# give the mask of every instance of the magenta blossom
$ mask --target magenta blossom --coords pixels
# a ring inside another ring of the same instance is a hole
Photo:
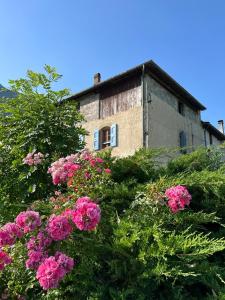
[[[52,242],[52,238],[48,236],[47,232],[41,231],[37,234],[37,237],[32,236],[29,240],[26,245],[28,250],[42,250],[47,248]]]
[[[72,227],[67,217],[62,215],[56,216],[57,215],[52,215],[49,220],[47,227],[47,231],[50,237],[55,241],[63,240],[67,238],[72,232]]]
[[[64,269],[65,273],[69,273],[68,272],[72,271],[72,270],[74,266],[74,260],[70,257],[69,257],[63,253],[59,252],[56,252],[55,257],[60,266]]]
[[[38,280],[42,288],[46,290],[53,288],[57,288],[60,280],[64,277],[65,273],[63,269],[58,262],[57,262],[55,257],[51,256],[52,257],[47,258],[42,262],[38,268],[36,275],[36,277]]]
[[[179,211],[184,209],[185,207],[189,205],[192,198],[186,187],[179,185],[170,188],[166,190],[165,195],[167,197],[168,201],[168,203],[167,203],[173,213],[177,213]]]
[[[17,238],[21,238],[23,235],[23,233],[21,229],[14,223],[6,223],[0,230],[0,246],[13,245],[16,241]]]
[[[101,215],[101,211],[99,206],[95,203],[91,201],[89,197],[82,197],[84,198],[79,198],[76,203],[75,210],[72,217],[72,220],[75,224],[79,230],[83,230],[88,231],[94,230],[100,221]]]
[[[39,281],[39,282],[43,289],[47,290],[53,288],[57,288],[59,283],[68,272],[72,271],[72,270],[74,266],[74,260],[71,258],[60,252],[56,252],[55,256],[51,256],[51,257],[45,259],[43,262],[38,268],[37,272],[36,277]]]
[[[28,269],[32,269],[36,270],[39,266],[47,257],[47,252],[46,252],[39,250],[32,250],[28,252],[28,257],[29,257],[26,262],[26,268]]]
[[[0,249],[0,271],[4,269],[6,265],[10,264],[12,261],[12,260],[8,254]]]
[[[22,230],[23,228],[24,233],[27,233],[33,231],[38,227],[41,226],[41,219],[39,213],[34,211],[23,211],[25,212],[21,212],[16,218],[16,223]]]

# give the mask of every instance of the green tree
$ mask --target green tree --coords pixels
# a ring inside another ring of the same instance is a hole
[[[16,214],[20,207],[29,205],[32,201],[45,198],[51,191],[50,177],[47,173],[47,169],[52,161],[58,158],[75,152],[83,147],[83,143],[78,136],[85,134],[85,130],[81,128],[82,116],[78,111],[75,103],[66,101],[62,101],[69,95],[69,89],[64,89],[57,91],[52,88],[61,77],[56,71],[55,68],[45,65],[43,74],[30,71],[27,72],[27,77],[22,79],[8,81],[11,87],[10,90],[16,94],[15,98],[5,99],[4,103],[0,103],[0,194],[1,192],[0,203],[1,217],[0,222],[11,217]],[[45,157],[43,164],[31,168],[23,164],[23,158],[30,152],[35,151],[43,153]]]

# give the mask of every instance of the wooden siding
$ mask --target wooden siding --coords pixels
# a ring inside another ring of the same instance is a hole
[[[100,118],[102,119],[116,114],[117,113],[122,112],[134,107],[141,105],[141,81],[140,77],[136,77],[130,78],[105,89],[101,92],[100,97]]]

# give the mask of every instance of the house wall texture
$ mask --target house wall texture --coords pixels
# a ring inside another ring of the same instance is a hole
[[[210,143],[210,134],[206,129],[205,134],[206,142],[206,146],[211,146]],[[217,146],[215,145],[220,145],[221,143],[221,141],[216,138],[216,137],[212,135],[212,145]]]
[[[136,76],[123,81],[111,87],[107,87],[97,94],[86,95],[79,99],[80,105],[80,111],[84,116],[87,121],[82,124],[89,134],[89,135],[85,137],[86,146],[93,151],[94,137],[94,130],[97,129],[99,130],[105,127],[109,127],[114,124],[117,124],[118,129],[117,134],[118,146],[112,148],[112,155],[121,156],[126,156],[134,154],[135,150],[143,147],[143,112],[141,104],[141,84],[140,77]]]
[[[113,115],[103,119],[99,119],[93,120],[83,124],[85,129],[89,132],[89,135],[85,137],[86,147],[92,150],[94,141],[93,134],[94,130],[103,128],[107,126],[111,126],[113,124],[117,124],[118,128],[118,146],[112,148],[112,155],[119,156],[126,156],[134,154],[135,150],[142,148],[143,142],[143,136],[142,131],[143,133],[142,120],[142,106],[137,106],[126,111],[117,113],[116,115]]]
[[[184,104],[184,116],[178,112],[178,105],[179,99],[154,79],[147,75],[145,81],[145,89],[147,90],[148,110],[148,118],[149,116],[148,125],[149,130],[148,137],[148,147],[179,147],[179,134],[182,130],[186,133],[187,139],[187,146],[191,150],[200,145],[204,145],[204,134],[200,119],[200,113],[197,111]]]

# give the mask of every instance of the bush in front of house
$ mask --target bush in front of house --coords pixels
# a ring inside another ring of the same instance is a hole
[[[16,218],[0,228],[1,251],[0,256],[0,286],[2,297],[13,299],[82,299],[224,299],[224,255],[225,251],[224,212],[224,193],[225,179],[222,161],[217,168],[198,170],[189,173],[188,166],[179,173],[171,175],[170,170],[153,168],[154,178],[141,182],[136,181],[139,172],[127,174],[126,181],[120,182],[114,179],[112,170],[116,169],[117,160],[113,160],[103,152],[96,156],[87,151],[62,157],[49,165],[48,174],[54,188],[50,197],[44,201],[40,199],[30,204],[28,210],[20,212]],[[24,155],[27,168],[31,168],[36,162],[40,167],[44,162],[44,155]],[[149,172],[150,176],[154,162],[148,155],[144,156],[142,151],[142,158],[139,164],[135,158],[141,154],[136,153],[134,159],[137,168],[141,168],[146,156],[146,165],[150,165]],[[186,159],[184,154],[180,159]]]

